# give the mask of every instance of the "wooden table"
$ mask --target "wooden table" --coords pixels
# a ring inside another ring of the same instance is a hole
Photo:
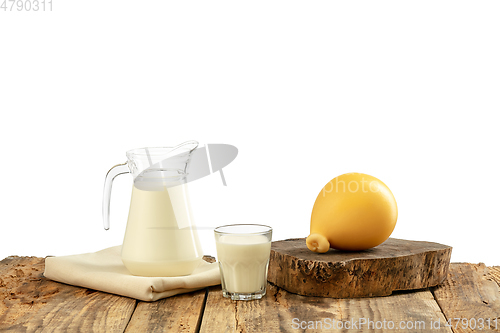
[[[408,292],[398,292],[386,297],[339,299],[299,296],[269,284],[266,297],[259,301],[232,301],[222,297],[220,286],[206,289],[153,302],[144,302],[129,298],[63,284],[43,278],[44,258],[30,257],[7,257],[0,262],[0,331],[17,332],[125,332],[317,332],[321,331],[336,332],[360,332],[364,331],[383,332],[395,331],[410,332],[476,332],[483,325],[483,332],[500,331],[500,266],[487,267],[483,264],[451,263],[447,280],[439,287]],[[342,324],[344,330],[336,329]],[[476,330],[470,329],[475,324]]]

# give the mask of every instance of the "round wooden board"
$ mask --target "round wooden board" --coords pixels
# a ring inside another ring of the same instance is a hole
[[[445,279],[448,271],[452,247],[436,243],[389,238],[386,242],[374,248],[362,251],[348,252],[331,249],[327,252],[322,254],[311,252],[306,245],[305,238],[277,241],[272,243],[268,275],[268,281],[290,292],[307,296],[316,296],[338,298],[346,298],[380,296],[390,295],[394,290],[408,290],[425,288],[437,285]]]

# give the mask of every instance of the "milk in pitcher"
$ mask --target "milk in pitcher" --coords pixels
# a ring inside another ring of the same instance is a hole
[[[194,269],[199,265],[202,259],[202,254],[196,230],[192,227],[193,223],[190,223],[192,213],[188,197],[186,184],[179,185],[172,187],[154,188],[146,190],[138,188],[135,183],[132,192],[132,196],[126,231],[122,249],[122,262],[133,275],[146,276],[179,276],[191,274]]]

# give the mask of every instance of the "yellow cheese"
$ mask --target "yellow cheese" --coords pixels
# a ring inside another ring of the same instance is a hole
[[[310,234],[306,241],[307,247],[312,251],[322,253],[327,252],[330,247],[341,250],[355,251],[368,249],[376,246],[388,239],[395,227],[398,213],[395,198],[387,186],[377,178],[361,173],[348,173],[335,178],[325,185],[319,194],[314,204],[311,219]]]

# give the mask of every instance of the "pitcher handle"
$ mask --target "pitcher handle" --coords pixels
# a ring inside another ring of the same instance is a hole
[[[126,163],[122,163],[124,164],[119,164],[112,167],[108,172],[106,176],[105,181],[103,197],[103,214],[104,230],[108,230],[110,226],[110,222],[109,218],[110,212],[110,201],[112,185],[113,180],[119,175],[131,172],[130,171]]]

